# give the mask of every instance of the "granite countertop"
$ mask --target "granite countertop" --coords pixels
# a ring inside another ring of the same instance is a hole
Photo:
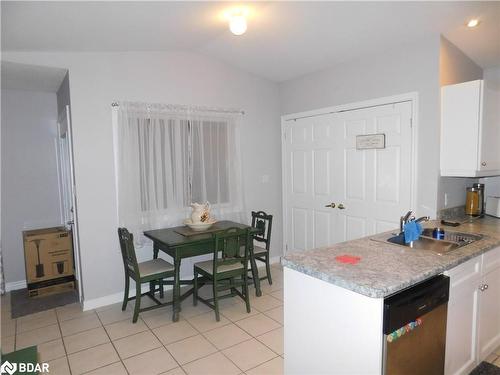
[[[341,243],[328,247],[305,251],[288,253],[281,261],[284,266],[352,291],[374,298],[383,298],[454,267],[495,247],[500,246],[500,219],[485,217],[471,221],[467,221],[456,227],[444,227],[445,231],[453,231],[483,235],[482,239],[443,255],[427,250],[420,250],[374,241],[373,238],[391,237],[391,232],[386,233]],[[336,262],[335,257],[341,255],[350,255],[362,258],[357,264],[347,264]],[[423,226],[432,228],[438,226],[438,221],[430,221]]]

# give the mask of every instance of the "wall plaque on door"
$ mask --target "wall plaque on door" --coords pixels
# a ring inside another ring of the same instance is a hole
[[[368,134],[366,135],[356,135],[356,149],[360,150],[371,149],[385,149],[385,134]]]

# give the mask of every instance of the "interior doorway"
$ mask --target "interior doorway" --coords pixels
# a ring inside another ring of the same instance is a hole
[[[51,308],[83,299],[82,282],[78,242],[78,229],[72,144],[69,78],[68,69],[44,66],[38,66],[2,61],[1,67],[2,79],[2,156],[2,194],[1,246],[6,292],[11,292],[11,309],[13,318]]]
[[[78,222],[76,194],[73,155],[73,142],[70,105],[65,105],[58,117],[58,133],[57,137],[58,161],[61,214],[61,224],[71,230],[73,243],[74,262],[76,285],[79,295],[80,302],[83,301],[82,277],[81,273]]]

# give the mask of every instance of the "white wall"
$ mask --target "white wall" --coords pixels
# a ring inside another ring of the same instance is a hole
[[[248,211],[260,209],[274,214],[276,219],[273,228],[272,256],[280,255],[282,250],[281,235],[281,158],[278,90],[276,85],[215,60],[198,54],[183,52],[101,53],[27,53],[7,52],[2,55],[5,60],[40,65],[55,66],[69,69],[74,140],[76,185],[78,199],[80,238],[84,295],[86,301],[123,291],[123,269],[116,232],[117,226],[111,120],[111,102],[123,100],[241,108],[246,112],[242,126],[242,150],[247,207]],[[271,176],[268,183],[261,182],[262,175]],[[150,250],[145,249],[144,254],[151,255]]]
[[[440,45],[440,85],[442,86],[475,80],[483,78],[483,69],[478,65],[457,47],[445,38],[441,36]]]
[[[55,139],[57,134],[57,106],[55,93],[14,90],[2,90],[1,137],[1,183],[1,207],[2,254],[4,263],[5,279],[7,283],[17,282],[25,279],[24,257],[22,235],[23,229],[60,225],[60,207]]]
[[[282,114],[286,114],[332,106],[416,91],[419,95],[419,119],[418,140],[419,156],[418,160],[417,213],[418,215],[436,215],[439,165],[439,36],[435,35],[390,51],[381,51],[377,55],[368,56],[280,84],[281,106]]]
[[[493,196],[500,196],[500,176],[493,177],[483,178],[478,181],[485,184],[485,197],[490,195]],[[484,70],[484,79],[488,85],[500,91],[500,66]]]
[[[459,49],[445,38],[441,36],[440,47],[440,60],[439,64],[440,86],[453,84],[475,80],[483,78],[483,70],[472,60]],[[437,206],[438,210],[443,208],[460,206],[465,204],[465,195],[466,187],[477,181],[476,179],[466,178],[440,177],[439,182]]]

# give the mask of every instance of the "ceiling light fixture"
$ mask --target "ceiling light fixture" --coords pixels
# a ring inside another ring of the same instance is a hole
[[[470,19],[467,23],[467,27],[472,28],[477,27],[479,24],[480,23],[478,19]]]
[[[237,36],[241,35],[245,33],[247,29],[247,19],[248,11],[245,9],[233,9],[227,13],[227,17],[229,20],[229,28],[232,33]]]

